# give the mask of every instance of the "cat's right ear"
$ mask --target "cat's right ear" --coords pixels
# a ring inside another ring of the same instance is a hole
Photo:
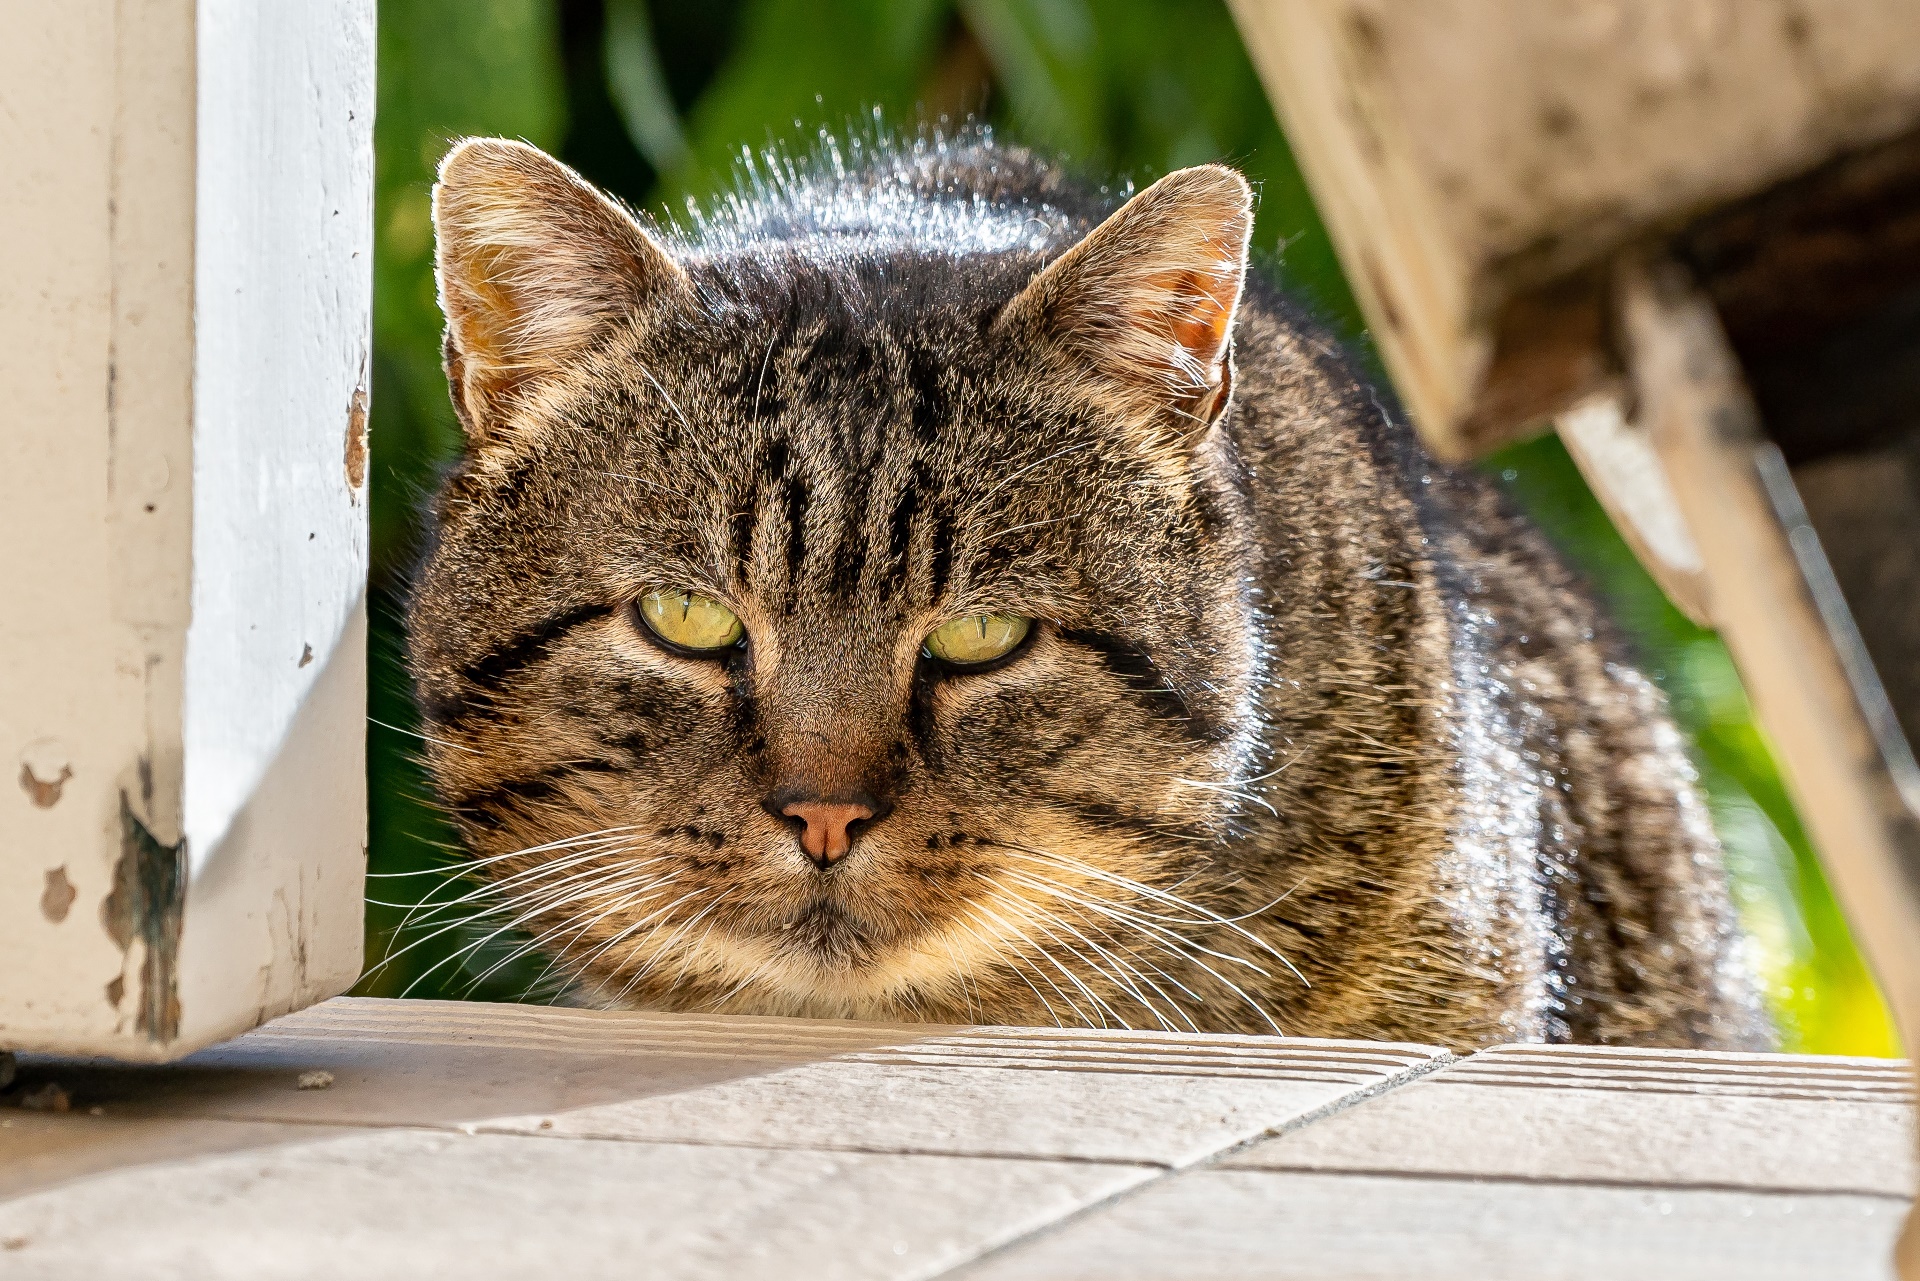
[[[529,144],[501,139],[466,139],[451,150],[440,166],[433,202],[439,299],[447,321],[445,353],[454,406],[473,446],[495,437],[504,412],[518,394],[584,351],[612,325],[692,289],[684,273],[629,212],[569,168]]]
[[[1224,411],[1232,385],[1231,337],[1245,277],[1253,217],[1252,194],[1244,178],[1226,166],[1210,164],[1173,172],[1139,193],[1038,274],[1000,313],[996,328],[1066,350],[1125,401],[1174,414],[1181,423],[1210,427]]]

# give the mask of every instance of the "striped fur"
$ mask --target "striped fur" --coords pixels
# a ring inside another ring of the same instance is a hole
[[[446,162],[436,202],[450,372],[471,449],[444,487],[410,613],[411,653],[437,786],[475,861],[476,898],[528,933],[585,1001],[660,1008],[887,1018],[1273,1031],[1479,1045],[1516,1038],[1752,1047],[1771,1037],[1743,971],[1715,840],[1660,696],[1621,656],[1586,594],[1479,477],[1432,464],[1336,347],[1245,267],[1247,194],[1230,170],[1186,170],[1124,206],[1074,186],[1035,158],[977,135],[880,147],[837,144],[813,165],[777,167],[687,230],[653,233],[531,147],[465,143]],[[792,777],[886,801],[846,859],[817,869],[763,801]],[[674,656],[644,638],[631,603],[662,585],[707,592],[740,614],[750,642],[721,660]],[[926,633],[949,618],[994,610],[1040,619],[1026,650],[992,672],[945,673],[919,654]]]

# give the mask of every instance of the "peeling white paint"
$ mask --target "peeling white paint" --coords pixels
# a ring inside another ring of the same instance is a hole
[[[341,466],[350,410],[364,413],[371,291],[374,0],[168,0],[112,5],[13,0],[0,56],[0,151],[11,190],[0,212],[0,365],[10,392],[0,432],[0,756],[20,777],[0,798],[0,1046],[163,1059],[344,989],[360,968],[364,837],[365,506]],[[140,914],[125,858],[137,847],[161,870],[183,849],[184,925],[157,980]],[[156,1044],[137,1026],[159,992],[180,1008],[177,1037]],[[119,886],[122,919],[101,911]],[[48,867],[63,877],[49,899]]]

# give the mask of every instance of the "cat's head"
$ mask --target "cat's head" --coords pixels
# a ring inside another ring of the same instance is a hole
[[[704,240],[666,241],[550,157],[519,143],[463,142],[444,161],[434,204],[448,374],[469,448],[437,501],[435,540],[410,607],[411,654],[436,782],[499,906],[597,1000],[833,1015],[1147,1022],[1140,982],[1208,925],[1209,855],[1232,821],[1236,777],[1253,766],[1256,649],[1240,470],[1220,421],[1231,395],[1230,341],[1251,222],[1246,182],[1216,165],[1171,174],[1095,226],[1043,201],[969,195],[966,156],[897,162],[843,191],[837,213],[775,235],[747,220]],[[895,212],[863,221],[862,200]]]

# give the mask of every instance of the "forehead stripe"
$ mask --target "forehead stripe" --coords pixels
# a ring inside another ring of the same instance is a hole
[[[785,485],[785,507],[788,531],[786,555],[788,608],[790,613],[797,603],[802,589],[802,573],[806,552],[806,516],[809,503],[809,488],[805,479],[799,476],[790,476]]]

